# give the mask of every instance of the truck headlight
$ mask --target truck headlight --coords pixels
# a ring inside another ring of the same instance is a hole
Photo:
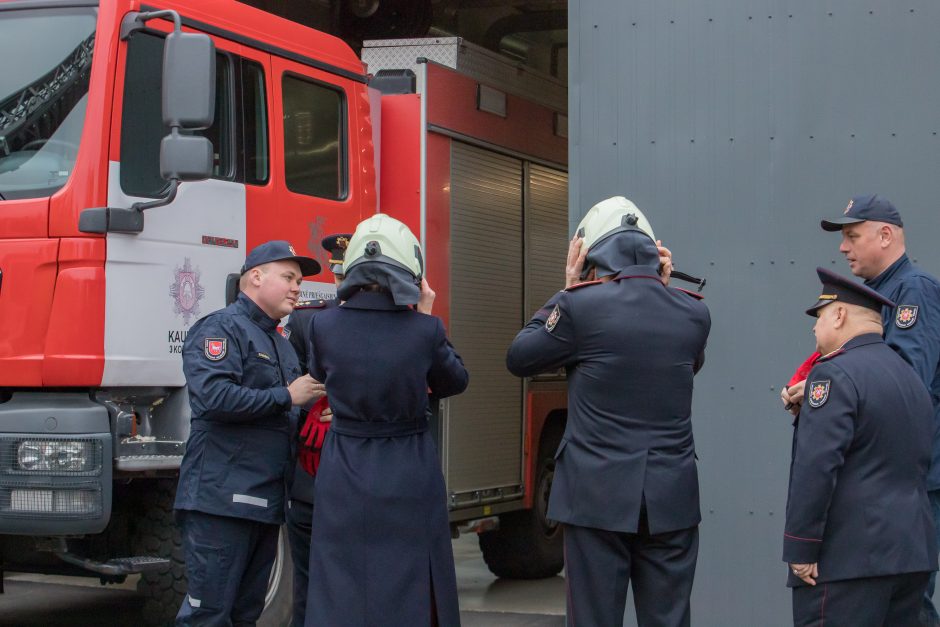
[[[17,465],[19,470],[34,472],[86,472],[95,470],[97,465],[93,447],[95,443],[91,441],[52,440],[24,440],[17,446]]]

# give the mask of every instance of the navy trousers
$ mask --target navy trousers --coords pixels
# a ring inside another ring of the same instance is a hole
[[[854,579],[793,588],[792,596],[794,627],[917,627],[918,617],[930,573],[924,572],[878,577]]]
[[[307,602],[309,557],[311,539],[313,506],[303,501],[291,499],[286,514],[289,541],[293,565],[293,627],[301,627],[305,624],[304,620]]]
[[[221,627],[253,627],[262,613],[270,572],[276,555],[279,525],[184,510],[178,512],[188,580],[188,592],[176,617],[176,626]]]
[[[637,619],[639,627],[688,627],[690,623],[690,597],[696,565],[698,546],[698,527],[660,534],[649,534],[644,510],[638,533],[623,533],[570,525],[564,526],[564,539],[567,597],[567,626],[572,627],[622,627],[628,588],[632,584]]]

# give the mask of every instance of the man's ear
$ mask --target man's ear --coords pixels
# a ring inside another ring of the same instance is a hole
[[[847,320],[848,312],[847,308],[841,305],[837,305],[836,314],[833,322],[834,328],[838,329],[842,328],[845,324]]]
[[[884,224],[879,228],[880,244],[882,248],[888,247],[895,239],[895,234],[893,229],[889,224]]]

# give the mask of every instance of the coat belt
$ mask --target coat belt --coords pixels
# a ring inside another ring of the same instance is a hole
[[[349,419],[334,416],[331,426],[331,430],[338,434],[356,437],[370,438],[375,437],[394,437],[418,434],[427,431],[429,427],[428,420],[424,417],[414,420],[409,420],[373,422]]]

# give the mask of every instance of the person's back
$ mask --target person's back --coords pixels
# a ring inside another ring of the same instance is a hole
[[[548,517],[564,524],[568,624],[591,625],[621,625],[629,584],[633,583],[638,624],[688,626],[691,622],[689,601],[697,556],[699,512],[698,484],[690,416],[693,376],[702,364],[711,319],[701,297],[668,287],[659,273],[660,259],[652,229],[644,215],[627,198],[613,197],[594,206],[585,217],[569,247],[566,279],[598,277],[596,281],[571,285],[551,298],[518,334],[507,352],[507,368],[518,376],[529,376],[563,367],[567,370],[569,407],[565,433],[556,455]]]
[[[325,381],[334,415],[334,429],[346,420],[377,422],[412,421],[425,415],[428,405],[428,384],[433,393],[441,397],[459,393],[466,386],[466,380],[454,381],[450,374],[454,372],[465,374],[461,369],[434,367],[437,360],[448,361],[450,353],[443,326],[439,318],[420,313],[410,308],[396,306],[388,293],[359,291],[341,306],[323,312],[314,319],[311,329],[311,343],[318,367],[327,376]],[[352,345],[365,349],[355,354],[347,349]]]

